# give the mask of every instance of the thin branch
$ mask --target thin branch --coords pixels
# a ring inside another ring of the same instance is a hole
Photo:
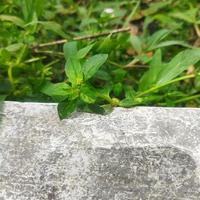
[[[91,35],[82,36],[74,37],[73,40],[76,41],[82,40],[86,40],[90,39],[89,40],[104,36],[115,34],[123,32],[128,32],[132,29],[129,27],[125,27],[127,28],[114,29],[116,30],[106,32],[98,33]],[[32,47],[34,48],[39,48],[49,46],[61,44],[65,43],[68,41],[65,39],[61,40],[59,40],[51,42],[39,44]]]
[[[65,39],[61,40],[59,40],[51,42],[44,43],[32,46],[32,48],[39,48],[43,47],[56,45],[61,44],[63,44],[67,42],[67,40]]]
[[[76,41],[80,40],[91,39],[100,37],[108,35],[116,34],[122,32],[127,32],[131,30],[131,29],[132,28],[128,27],[126,28],[114,29],[116,30],[106,32],[98,33],[92,35],[84,36],[76,37],[72,40],[76,40]]]
[[[137,65],[135,64],[139,62],[139,59],[136,58],[134,59],[129,63],[123,67],[124,69],[129,68],[131,68],[135,65]]]
[[[47,51],[41,51],[37,49],[34,49],[34,53],[44,54],[54,56],[62,57],[65,55],[61,52]]]

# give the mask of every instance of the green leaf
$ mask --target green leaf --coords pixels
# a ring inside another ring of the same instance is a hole
[[[5,100],[6,99],[6,95],[0,95],[0,102]]]
[[[66,63],[65,68],[65,72],[69,80],[72,84],[73,85],[78,85],[82,82],[83,78],[83,76],[82,69],[80,63],[78,59],[73,57],[69,57]]]
[[[150,51],[156,49],[165,47],[170,46],[176,45],[185,47],[190,48],[192,48],[192,46],[183,41],[169,40],[171,41],[165,41],[153,46],[147,49]]]
[[[19,3],[18,3],[22,11],[24,19],[27,21],[25,22],[29,22],[33,20],[34,14],[37,17],[41,16],[41,15],[44,11],[44,9],[47,4],[48,3],[44,0],[40,1],[42,0],[22,0],[24,1],[19,1]]]
[[[136,95],[136,91],[132,88],[134,87],[128,86],[124,86],[125,96],[127,98],[128,98],[132,99],[130,98],[134,99]]]
[[[8,51],[11,52],[15,52],[22,48],[24,45],[23,43],[17,43],[10,45],[4,48]]]
[[[74,42],[69,42],[65,43],[63,47],[64,55],[66,60],[71,57],[77,57],[78,50],[77,47],[77,42],[73,41]]]
[[[43,25],[44,29],[49,30],[64,38],[67,38],[67,34],[62,30],[62,26],[59,24],[53,21],[46,21],[42,22],[38,22]]]
[[[162,13],[164,12],[156,14],[153,17],[152,15],[152,20],[159,21],[163,27],[165,26],[170,27],[171,30],[178,30],[180,27],[181,29],[182,23],[179,22],[172,17],[173,16],[166,15],[166,13]]]
[[[196,21],[196,16],[199,9],[197,8],[191,8],[191,9],[184,12],[175,12],[171,14],[171,16],[185,21],[189,23],[195,23]]]
[[[153,14],[157,12],[163,8],[164,8],[170,4],[172,0],[167,1],[167,0],[163,1],[160,1],[156,2],[152,1],[152,3],[147,3],[149,4],[147,9],[143,10],[143,14],[146,16],[152,15]]]
[[[3,21],[7,21],[11,22],[16,25],[23,28],[25,24],[25,22],[21,19],[19,17],[8,15],[0,15],[0,20]]]
[[[98,97],[107,101],[110,103],[111,103],[112,99],[111,100],[110,94],[112,87],[109,85],[105,86],[103,87],[105,88],[96,89],[97,94],[97,98]]]
[[[134,106],[135,104],[134,99],[132,98],[124,98],[124,99],[120,101],[119,106],[122,107],[128,108]]]
[[[150,87],[155,83],[157,79],[159,74],[163,67],[161,59],[162,56],[161,51],[160,49],[156,51],[150,63],[150,65],[149,70],[145,73],[144,74],[140,80],[139,86],[139,90],[142,91],[143,91]]]
[[[23,2],[22,0],[21,7],[23,15],[24,18],[27,22],[31,20],[33,15],[34,10],[33,7],[33,1],[31,0],[24,0]]]
[[[105,53],[109,53],[113,48],[113,47],[117,45],[116,42],[116,40],[112,39],[111,36],[112,35],[108,35],[99,45],[99,47],[97,49],[98,52]]]
[[[61,120],[62,119],[69,117],[76,109],[77,105],[77,100],[69,101],[65,100],[67,101],[64,101],[59,103],[57,109],[58,109],[58,113]]]
[[[47,83],[46,86],[45,84],[41,90],[41,92],[49,96],[51,96],[54,100],[59,102],[64,100],[65,99],[72,93],[72,89],[71,88],[68,84],[64,83],[59,83],[53,84],[51,83]]]
[[[121,92],[122,94],[123,88],[123,84],[120,82],[119,82],[113,85],[113,92],[115,96],[120,96]]]
[[[38,18],[44,11],[45,5],[46,5],[46,1],[44,0],[40,1],[42,0],[35,0],[33,1],[34,5],[34,10],[37,14]],[[30,4],[30,0],[29,0],[29,4]]]
[[[86,61],[83,65],[83,67],[84,79],[87,80],[93,76],[107,59],[108,57],[108,55],[106,54],[98,54],[94,56],[93,56],[86,60]]]
[[[176,77],[189,67],[191,65],[193,65],[197,63],[200,59],[200,49],[188,49],[190,50],[186,50],[179,53],[167,64],[167,66],[163,68],[163,69],[160,73],[158,78],[156,82],[156,85],[159,85],[169,81]]]
[[[169,35],[171,31],[165,29],[161,29],[163,30],[160,30],[156,32],[151,36],[148,38],[147,45],[147,51],[151,51],[150,50],[155,48],[155,46],[156,46],[164,39]]]
[[[194,83],[195,85],[195,90],[196,88],[199,92],[200,90],[200,76],[196,76],[198,77],[195,77]]]
[[[142,43],[139,37],[135,35],[131,35],[130,40],[130,42],[133,48],[134,48],[137,53],[137,54],[141,54],[142,50]]]
[[[139,60],[142,64],[146,64],[150,62],[152,58],[153,57],[148,56],[145,54],[141,54],[135,57],[135,58]]]
[[[89,104],[88,107],[90,111],[98,114],[105,114],[105,109],[101,106],[97,104]]]
[[[80,59],[84,58],[92,48],[94,45],[95,44],[90,44],[92,45],[89,45],[79,50],[77,54],[77,57]]]
[[[135,105],[135,99],[136,93],[134,89],[132,88],[134,87],[128,86],[124,86],[125,96],[125,98],[120,101],[119,106],[126,107],[130,107]]]
[[[126,98],[120,101],[119,106],[125,107],[128,108],[133,106],[140,105],[143,103],[143,98],[137,98],[139,97],[135,98]]]
[[[37,6],[38,0],[23,0],[20,5],[24,16],[24,20],[25,18],[26,22],[29,22],[33,20],[34,14],[37,18],[37,10],[35,6],[35,3]],[[42,1],[39,1],[41,2],[40,4],[40,8],[42,8],[44,3],[46,2]]]
[[[90,104],[95,103],[96,99],[96,93],[95,89],[88,85],[83,85],[81,88],[80,98],[85,102]]]
[[[154,56],[150,64],[150,68],[142,77],[140,81],[139,88],[140,92],[146,90],[154,85],[157,86],[164,84],[169,81],[173,79],[179,75],[191,65],[193,65],[197,63],[200,59],[200,49],[190,49],[181,52],[174,57],[169,63],[165,64],[161,63],[161,52],[157,51]]]
[[[107,104],[103,105],[100,107],[104,109],[104,113],[101,114],[110,114],[113,110],[113,106],[110,104]]]

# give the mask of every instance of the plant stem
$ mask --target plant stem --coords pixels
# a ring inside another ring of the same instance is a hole
[[[138,8],[140,4],[140,0],[139,0],[135,6],[130,14],[126,19],[126,22],[125,20],[124,26],[127,26],[136,13]]]
[[[123,65],[120,64],[110,60],[108,60],[109,63],[113,65],[118,67],[123,68]]]
[[[78,40],[92,39],[104,36],[115,34],[123,32],[127,32],[131,30],[131,28],[129,27],[125,27],[127,28],[121,28],[110,31],[100,33],[96,33],[96,34],[83,36],[75,37],[73,40],[79,41]]]
[[[132,68],[135,64],[139,62],[139,59],[135,58],[131,61],[131,62],[124,66],[123,68]]]
[[[82,36],[74,37],[73,40],[77,41],[82,40],[93,39],[104,36],[115,34],[123,32],[128,32],[132,29],[129,27],[125,27],[127,28],[121,28],[110,31],[99,33],[98,33],[91,35]],[[49,46],[61,44],[65,43],[68,41],[65,39],[61,40],[59,40],[51,42],[39,44],[32,47],[33,48],[39,48]]]
[[[45,54],[53,56],[63,57],[65,55],[61,52],[47,51],[42,51],[35,49],[34,48],[34,53]]]
[[[192,100],[199,98],[200,98],[200,94],[196,94],[198,95],[187,96],[189,97],[182,98],[174,102],[175,103],[180,103]]]
[[[193,78],[198,75],[200,75],[200,73],[196,74],[193,74],[187,75],[180,77],[177,78],[167,82],[163,84],[154,86],[151,88],[145,91],[140,93],[137,95],[136,96],[136,97],[140,97],[142,96],[150,93],[157,90],[158,89],[162,88],[163,87],[179,81],[187,79]]]
[[[14,81],[12,73],[12,66],[13,65],[9,64],[8,71],[8,78],[12,86],[14,85]]]
[[[45,67],[49,67],[59,62],[60,60],[61,59],[57,59],[51,62],[46,65],[45,66]]]

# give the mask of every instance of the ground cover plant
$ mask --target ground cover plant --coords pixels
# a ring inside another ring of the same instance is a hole
[[[78,110],[89,112],[106,113],[111,111],[114,106],[129,107],[138,105],[153,106],[170,106],[199,107],[200,101],[200,3],[196,0],[117,0],[113,1],[81,0],[1,0],[0,6],[0,100],[46,102],[57,102],[60,119],[70,116],[73,111]]]

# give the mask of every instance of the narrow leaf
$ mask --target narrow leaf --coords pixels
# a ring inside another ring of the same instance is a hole
[[[153,47],[159,44],[159,43],[169,35],[170,31],[165,29],[161,29],[163,30],[160,30],[156,32],[151,36],[149,38],[147,42],[147,50],[150,51],[148,50],[155,48]]]
[[[58,109],[58,113],[61,120],[62,119],[69,117],[75,110],[77,105],[77,100],[73,100],[75,101],[64,101],[59,103],[57,109]]]
[[[23,28],[25,24],[25,22],[21,19],[19,17],[8,15],[0,15],[0,20],[3,21],[9,21],[18,26]]]
[[[64,55],[66,60],[71,57],[77,57],[77,51],[78,53],[77,46],[77,42],[73,41],[74,42],[69,42],[65,43],[63,47]]]
[[[106,54],[99,54],[91,57],[87,60],[86,61],[83,65],[83,71],[85,80],[87,80],[93,76],[107,59],[108,55]]]
[[[150,64],[149,70],[145,73],[144,74],[140,80],[139,86],[139,90],[142,91],[143,91],[152,86],[152,84],[156,82],[158,76],[163,67],[161,58],[162,54],[161,56],[161,50],[157,50],[154,55]]]
[[[170,46],[176,45],[185,47],[190,48],[192,48],[192,46],[183,41],[169,40],[171,41],[165,41],[153,46],[147,50],[149,50],[149,51],[160,48]]]
[[[68,84],[64,83],[58,83],[54,84],[50,83],[46,83],[48,84],[44,85],[41,91],[43,93],[47,95],[52,97],[55,101],[60,101],[58,102],[62,101],[67,98],[67,97],[72,91],[71,92],[71,88]]]
[[[84,58],[92,48],[94,45],[95,44],[90,44],[92,45],[89,45],[79,50],[77,54],[77,57],[80,59]]]
[[[96,99],[96,93],[95,89],[88,85],[83,85],[81,88],[80,98],[85,102],[91,104],[91,103],[95,103]]]
[[[132,46],[135,50],[137,53],[138,54],[140,54],[142,51],[142,43],[139,37],[135,35],[132,35],[130,38],[130,42]]]
[[[159,85],[171,80],[180,74],[190,66],[196,64],[200,59],[200,49],[190,49],[181,52],[174,57],[160,73],[158,78],[156,84]]]
[[[184,12],[176,12],[171,14],[172,17],[180,19],[185,21],[189,23],[195,23],[196,19],[196,16],[199,9],[197,8],[194,8],[190,9]]]
[[[8,51],[11,52],[15,52],[22,48],[24,45],[23,43],[17,43],[10,45],[4,48]]]
[[[115,46],[117,45],[117,41],[112,38],[111,39],[111,35],[108,35],[99,45],[98,49],[97,47],[97,52],[105,53],[109,53],[114,47]]]
[[[69,57],[66,63],[65,68],[65,72],[70,82],[74,85],[79,85],[82,81],[83,79],[83,75],[81,66],[79,60],[75,58],[71,57]]]
[[[0,95],[0,102],[4,101],[6,99],[6,95]]]
[[[44,29],[49,30],[64,38],[68,37],[67,36],[67,34],[62,30],[62,26],[59,24],[53,21],[46,21],[44,22],[40,22],[40,24],[42,24],[44,28]]]

